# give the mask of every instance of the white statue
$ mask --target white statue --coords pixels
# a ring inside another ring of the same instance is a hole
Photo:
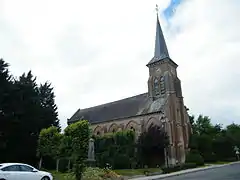
[[[94,147],[95,149],[94,144],[94,139],[90,138],[89,140],[88,155],[88,162],[90,160],[91,161],[95,161],[95,154]]]

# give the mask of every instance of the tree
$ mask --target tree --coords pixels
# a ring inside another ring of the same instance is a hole
[[[37,161],[36,155],[37,141],[41,129],[46,128],[52,125],[59,127],[59,121],[57,117],[57,107],[54,101],[54,94],[51,85],[48,83],[39,86],[36,82],[36,77],[34,77],[31,71],[24,73],[18,78],[13,79],[8,70],[9,65],[0,58],[0,154],[2,155],[0,159],[1,162],[8,161],[16,161],[28,163],[34,165]]]
[[[38,156],[42,159],[43,156],[48,156],[53,157],[56,161],[56,170],[58,171],[59,162],[60,154],[60,146],[63,136],[64,135],[60,134],[58,128],[54,126],[51,126],[51,127],[44,129],[41,130],[38,141]],[[41,160],[40,161],[40,169],[41,167]]]
[[[240,146],[240,125],[236,124],[232,123],[234,124],[231,124],[226,127],[226,131],[227,135],[231,140],[232,143],[238,146]]]
[[[224,161],[234,156],[233,148],[234,144],[229,136],[227,135],[226,130],[222,130],[222,133],[217,135],[213,140],[213,151],[216,155],[217,160]]]
[[[217,134],[220,127],[220,132],[221,130],[221,126],[219,125],[215,125],[217,126],[212,125],[211,120],[208,116],[199,115],[196,121],[195,122],[193,118],[192,121],[193,133],[190,138],[190,148],[198,151],[205,160],[206,161],[214,161],[215,157],[213,150],[213,140]]]
[[[61,142],[60,147],[60,153],[61,157],[68,160],[68,171],[70,171],[71,160],[73,159],[72,157],[73,153],[72,142],[72,136],[68,136],[64,135]]]
[[[14,118],[16,122],[15,131],[17,133],[12,133],[14,137],[13,138],[12,143],[16,140],[22,144],[14,143],[18,147],[22,146],[25,148],[19,148],[22,150],[16,154],[23,157],[19,161],[27,162],[31,164],[35,164],[37,160],[36,155],[38,137],[40,132],[43,128],[47,128],[52,125],[57,125],[58,129],[60,124],[56,124],[57,114],[57,109],[54,105],[54,95],[51,88],[49,84],[45,83],[45,84],[39,87],[36,82],[36,76],[35,78],[30,70],[27,74],[23,73],[24,74],[14,81],[14,89],[13,96],[15,100],[16,104],[13,104]],[[22,139],[22,141],[18,141],[17,139]]]
[[[142,132],[140,136],[139,137],[137,144],[138,148],[138,155],[142,162],[149,165],[153,165],[150,163],[155,161],[154,160],[158,159],[159,155],[162,158],[164,158],[164,150],[169,144],[169,138],[166,132],[160,128],[156,126],[152,126],[147,130],[149,131]],[[164,162],[163,160],[162,163]],[[161,162],[156,162],[159,163]]]
[[[53,90],[53,89],[51,86],[51,84],[46,82],[46,83],[40,85],[39,90],[39,94],[41,106],[41,116],[42,126],[44,127],[48,127],[52,125],[58,127],[60,130],[60,126],[58,117],[57,106],[55,103],[55,96]]]
[[[12,77],[9,73],[8,67],[10,66],[2,59],[0,59],[0,155],[1,153],[0,160],[2,162],[7,160],[9,155],[7,146],[9,134],[9,130],[11,126],[9,121],[11,118],[9,117],[12,117],[11,105],[10,105],[9,101],[11,98],[12,84]]]
[[[84,120],[82,120],[75,123],[69,125],[64,131],[64,135],[71,139],[71,146],[73,150],[72,155],[72,156],[74,163],[74,171],[76,178],[76,180],[81,180],[83,170],[85,166],[85,161],[87,158],[88,146],[90,135],[90,130],[88,121]]]
[[[11,129],[8,130],[10,135],[8,143],[9,153],[13,154],[11,160],[18,161],[26,162],[31,164],[35,164],[36,160],[36,151],[38,135],[42,128],[39,122],[39,112],[40,106],[38,92],[38,88],[36,82],[36,77],[33,76],[30,70],[27,74],[24,73],[18,80],[14,80],[13,89],[11,93],[11,97],[12,101],[10,102],[13,116],[9,120],[11,123]]]
[[[196,121],[195,123],[196,133],[200,135],[205,134],[206,134],[210,133],[213,128],[213,125],[211,124],[211,120],[208,116],[204,116],[200,115],[199,116]]]
[[[234,153],[233,148],[236,145],[240,145],[240,126],[236,124],[232,124],[228,126],[225,128],[222,127],[222,125],[218,124],[213,125],[210,118],[206,116],[201,115],[200,114],[195,122],[193,118],[193,127],[194,131],[190,138],[190,147],[191,149],[199,151],[200,153],[203,157],[205,161],[206,162],[210,162],[218,160],[226,160],[232,157],[234,157]]]

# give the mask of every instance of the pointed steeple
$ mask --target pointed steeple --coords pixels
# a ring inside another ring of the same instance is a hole
[[[162,30],[159,20],[158,13],[157,14],[157,19],[156,28],[155,47],[154,56],[151,61],[147,64],[147,66],[151,64],[166,58],[170,58],[169,55],[167,47],[164,36]]]

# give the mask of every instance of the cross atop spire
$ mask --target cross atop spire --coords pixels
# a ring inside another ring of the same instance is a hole
[[[159,9],[157,3],[156,6],[156,12],[158,16],[158,13]]]
[[[156,62],[166,58],[170,58],[169,55],[167,47],[163,33],[161,27],[159,20],[158,13],[158,5],[156,5],[157,16],[156,31],[155,48],[154,57],[152,59],[147,65],[149,65]]]

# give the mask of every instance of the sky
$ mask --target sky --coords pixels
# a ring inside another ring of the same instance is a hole
[[[155,5],[158,4],[160,19],[170,56],[178,65],[178,75],[182,82],[183,95],[185,104],[190,110],[190,114],[211,116],[213,123],[229,124],[233,122],[240,123],[240,82],[238,78],[240,74],[239,68],[240,64],[240,20],[240,0],[150,0],[146,1],[140,0],[103,0],[99,1],[95,0],[43,0],[39,1],[27,0],[0,0],[0,57],[10,64],[11,73],[15,76],[19,76],[24,72],[31,70],[39,82],[43,83],[47,81],[51,82],[54,88],[60,121],[63,128],[67,126],[67,121],[78,108],[85,108],[117,100],[142,93],[147,92],[148,69],[145,65],[153,58],[154,49],[156,17]]]

